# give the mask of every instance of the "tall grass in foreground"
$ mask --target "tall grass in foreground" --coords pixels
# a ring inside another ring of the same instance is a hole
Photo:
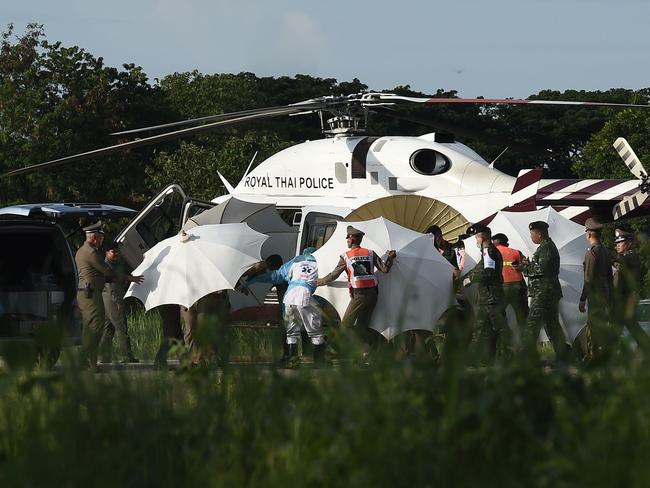
[[[562,369],[545,371],[529,362],[517,360],[490,368],[467,369],[450,360],[438,366],[430,362],[400,363],[391,358],[378,358],[372,368],[307,369],[289,374],[251,366],[228,368],[221,373],[194,370],[177,373],[96,374],[65,368],[57,373],[40,374],[18,369],[0,373],[0,486],[228,486],[554,486],[648,486],[650,482],[650,369],[632,353],[604,366],[578,372]]]
[[[229,332],[231,347],[231,359],[242,361],[270,361],[279,358],[282,354],[281,350],[284,333],[281,329],[272,327],[258,329],[232,328]],[[162,334],[161,317],[154,311],[145,313],[141,307],[136,307],[128,315],[128,326],[135,357],[149,360],[154,358],[160,344]],[[114,340],[115,346],[118,341]]]

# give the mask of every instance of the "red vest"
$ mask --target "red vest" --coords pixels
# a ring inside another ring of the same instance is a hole
[[[502,274],[504,283],[511,283],[523,281],[524,277],[522,273],[514,269],[512,265],[515,262],[521,262],[521,254],[519,250],[498,244],[497,248],[501,253],[503,260]]]
[[[369,288],[377,286],[378,282],[374,274],[374,258],[373,251],[363,248],[353,248],[342,255],[346,265],[346,271],[350,288]]]

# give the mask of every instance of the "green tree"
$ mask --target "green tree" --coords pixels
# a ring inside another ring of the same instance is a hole
[[[65,47],[59,42],[51,43],[46,40],[42,25],[30,24],[23,36],[15,36],[12,25],[2,34],[0,48],[0,168],[2,172],[117,143],[109,134],[124,127],[148,124],[165,112],[163,101],[149,84],[141,68],[132,64],[124,64],[122,70],[105,66],[102,57],[97,58],[79,47]],[[50,200],[107,201],[127,204],[140,199],[145,190],[143,185],[144,167],[149,156],[147,151],[136,151],[99,159],[79,162],[24,176],[1,179],[0,188],[1,202]]]
[[[256,162],[259,163],[269,156],[290,145],[279,139],[277,135],[264,133],[257,131],[248,131],[226,139],[220,147],[206,147],[194,142],[181,142],[177,150],[166,152],[161,152],[155,157],[153,162],[147,169],[147,184],[152,193],[158,191],[170,183],[179,183],[185,192],[193,197],[209,200],[227,192],[217,173],[218,170],[234,187],[239,182],[251,158],[257,153]]]

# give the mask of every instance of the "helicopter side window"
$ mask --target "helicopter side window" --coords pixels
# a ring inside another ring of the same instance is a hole
[[[336,229],[337,223],[341,218],[337,216],[328,214],[310,213],[305,220],[301,249],[308,247],[312,247],[319,248],[328,241]]]
[[[446,156],[436,151],[429,149],[423,149],[415,152],[411,155],[410,160],[411,168],[419,174],[428,175],[437,175],[448,171],[451,166],[451,162]]]

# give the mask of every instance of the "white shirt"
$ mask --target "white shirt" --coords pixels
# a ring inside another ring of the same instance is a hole
[[[318,267],[316,261],[309,261],[308,260],[295,262],[292,264],[287,274],[289,281],[289,288],[284,296],[283,303],[286,305],[294,305],[304,307],[310,304],[312,296],[312,292],[305,286],[298,285],[292,286],[292,282],[299,281],[309,282],[315,286],[318,275]]]

